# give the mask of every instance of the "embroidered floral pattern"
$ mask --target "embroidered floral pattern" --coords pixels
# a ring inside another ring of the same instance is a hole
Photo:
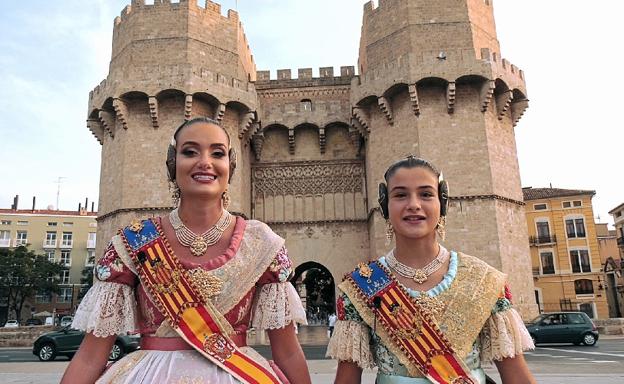
[[[282,247],[278,252],[269,267],[269,270],[277,275],[279,282],[283,282],[287,281],[290,276],[293,272],[292,267],[292,263],[288,257],[287,252],[285,247]]]
[[[500,295],[492,311],[493,314],[505,311],[512,308],[512,295],[509,286],[505,283],[504,290]]]
[[[342,294],[338,299],[336,304],[337,318],[339,320],[344,320],[346,319],[345,315],[344,300]]]
[[[101,281],[106,281],[111,278],[113,272],[122,272],[124,269],[124,265],[119,256],[115,250],[113,244],[110,242],[104,254],[104,255],[98,262],[94,268],[94,273],[96,278]]]
[[[338,300],[342,302],[343,310],[344,311],[343,318],[341,319],[339,314],[339,320],[349,320],[360,322],[364,321],[359,314],[357,310],[353,305],[347,295],[343,293],[340,296]]]

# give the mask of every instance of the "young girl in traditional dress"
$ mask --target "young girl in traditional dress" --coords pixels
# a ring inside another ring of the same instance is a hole
[[[363,368],[378,367],[376,384],[485,383],[486,378],[480,362],[494,360],[504,384],[529,384],[534,382],[522,354],[524,350],[534,348],[531,339],[519,315],[512,306],[511,295],[505,282],[506,276],[477,258],[444,248],[438,241],[437,236],[443,237],[448,201],[448,188],[439,171],[427,161],[410,156],[391,165],[384,176],[386,182],[379,185],[379,201],[383,216],[388,220],[388,237],[397,239],[395,248],[386,255],[368,264],[360,264],[339,286],[342,292],[337,302],[338,316],[333,336],[328,347],[328,355],[339,360],[335,383],[360,383]]]
[[[295,334],[294,324],[306,322],[305,312],[294,288],[288,281],[293,269],[282,240],[263,223],[234,216],[227,211],[227,188],[237,162],[227,132],[217,122],[207,118],[196,118],[186,122],[175,132],[167,157],[167,169],[180,205],[168,215],[154,219],[134,222],[113,238],[104,255],[95,266],[95,283],[83,300],[75,316],[73,327],[88,333],[65,373],[61,383],[257,383],[311,383],[304,356]],[[126,356],[104,371],[116,335],[138,330],[141,334],[141,349]],[[268,330],[274,362],[268,362],[246,344],[246,330],[251,323],[257,330]]]

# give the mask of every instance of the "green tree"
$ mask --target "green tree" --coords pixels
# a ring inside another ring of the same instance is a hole
[[[4,248],[0,249],[0,294],[7,298],[9,310],[12,310],[15,314],[17,319],[21,319],[21,311],[26,300],[34,298],[36,293],[46,294],[57,293],[60,291],[59,286],[59,275],[62,269],[62,265],[49,261],[45,256],[36,254],[25,246],[20,246],[14,249]]]
[[[90,266],[83,268],[81,279],[80,281],[82,285],[79,293],[78,298],[80,300],[84,297],[93,284],[94,274],[94,266]]]

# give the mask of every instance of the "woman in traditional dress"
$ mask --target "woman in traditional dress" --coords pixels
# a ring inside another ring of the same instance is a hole
[[[288,281],[293,269],[282,239],[263,223],[234,216],[227,211],[227,188],[236,164],[235,152],[231,149],[229,135],[216,121],[206,118],[196,118],[182,124],[174,134],[167,156],[167,168],[179,206],[165,216],[143,221],[135,221],[114,237],[94,269],[95,282],[78,309],[72,326],[87,332],[84,341],[65,372],[62,383],[182,383],[311,383],[304,355],[295,334],[295,323],[306,323],[305,313],[296,290]],[[141,349],[124,357],[104,371],[116,335],[136,330],[141,333]],[[268,362],[246,344],[246,332],[250,324],[258,331],[267,330],[274,361]]]
[[[448,200],[448,187],[440,172],[428,161],[410,156],[391,165],[384,175],[385,183],[380,184],[379,201],[382,214],[388,221],[388,239],[396,238],[396,247],[386,255],[367,264],[361,263],[339,286],[342,292],[337,303],[338,319],[326,353],[339,361],[335,383],[360,383],[363,368],[378,367],[376,384],[468,383],[481,384],[487,381],[480,363],[494,360],[504,384],[534,382],[521,352],[534,346],[519,314],[512,306],[511,295],[505,281],[506,276],[479,259],[459,252],[446,250],[438,241],[437,235],[443,239]]]

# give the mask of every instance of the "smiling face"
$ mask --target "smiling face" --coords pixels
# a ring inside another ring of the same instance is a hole
[[[181,197],[185,199],[199,198],[204,199],[220,199],[228,184],[229,172],[229,159],[228,155],[229,141],[224,129],[214,124],[202,122],[197,122],[183,128],[176,137],[176,181],[180,189]]]
[[[438,197],[438,178],[430,169],[423,167],[407,168],[403,167],[398,169],[388,180],[389,199],[388,203],[389,219],[394,229],[395,235],[412,239],[431,238],[435,240],[435,231],[440,215],[440,201]]]

